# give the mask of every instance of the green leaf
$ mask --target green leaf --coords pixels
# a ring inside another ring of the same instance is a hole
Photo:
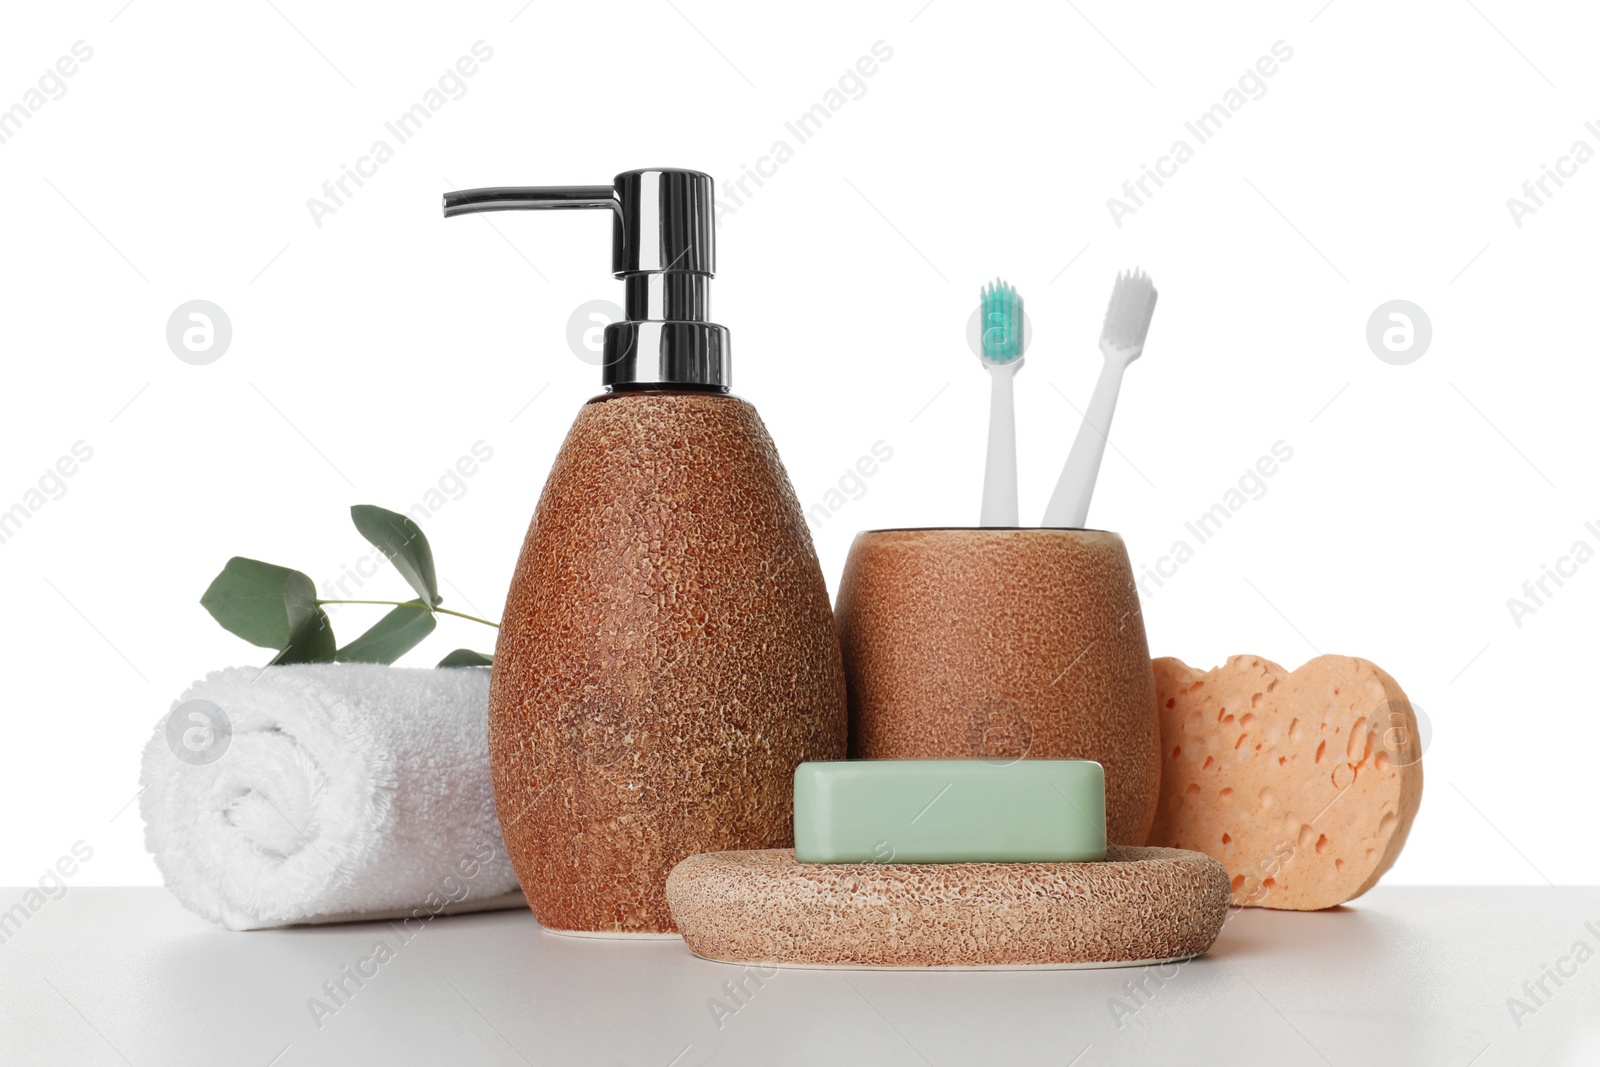
[[[351,507],[351,516],[357,528],[368,541],[379,548],[426,604],[435,606],[441,602],[431,549],[426,538],[416,523],[404,515],[373,505],[356,505]]]
[[[492,666],[493,661],[492,657],[467,649],[461,648],[453,651],[436,665],[441,668],[452,667],[467,667]]]
[[[315,588],[310,578],[301,572],[236,555],[230,559],[202,596],[200,602],[218,623],[230,632],[258,646],[279,650],[288,647],[295,628],[316,606]]]
[[[388,611],[376,624],[338,651],[334,657],[337,661],[391,664],[413,648],[436,628],[436,616],[421,600],[414,600]]]
[[[299,572],[292,572],[284,588],[284,610],[290,633],[286,644],[268,665],[280,665],[298,663],[326,663],[334,661],[336,642],[329,618],[318,603],[314,587],[310,579]]]
[[[282,665],[300,663],[329,663],[335,660],[336,643],[330,620],[320,606],[316,605],[313,598],[309,611],[302,612],[291,610],[291,617],[295,618],[287,644],[268,665]]]

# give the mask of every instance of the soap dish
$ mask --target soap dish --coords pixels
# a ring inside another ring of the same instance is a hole
[[[717,852],[690,856],[673,868],[666,887],[671,912],[688,948],[698,956],[720,962],[818,968],[962,969],[1088,968],[1142,965],[1188,959],[1209,949],[1225,921],[1232,893],[1224,866],[1202,853],[1180,849],[1110,845],[1104,861],[1031,863],[800,864],[789,849]]]

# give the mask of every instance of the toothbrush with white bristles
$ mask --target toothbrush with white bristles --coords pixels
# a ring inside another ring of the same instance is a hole
[[[1117,276],[1105,319],[1099,344],[1105,360],[1090,403],[1043,518],[1043,527],[1083,528],[1102,460],[1124,370],[1142,354],[1158,293],[1147,275],[1138,270]]]
[[[980,527],[1016,527],[1019,523],[1016,440],[1013,394],[1013,378],[1023,361],[1024,334],[1023,303],[1021,297],[1010,285],[998,279],[981,290],[980,357],[992,380],[988,444],[980,519]]]

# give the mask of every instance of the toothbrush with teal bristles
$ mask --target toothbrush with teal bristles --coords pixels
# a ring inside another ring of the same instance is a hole
[[[981,360],[990,373],[992,388],[987,454],[980,520],[982,527],[1015,527],[1019,525],[1016,437],[1012,378],[1023,363],[1024,335],[1023,302],[1016,289],[998,279],[981,290]]]

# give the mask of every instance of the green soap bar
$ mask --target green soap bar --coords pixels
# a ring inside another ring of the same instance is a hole
[[[1104,860],[1106,843],[1103,768],[1097,762],[1080,760],[1022,760],[1006,763],[984,760],[927,760],[807,761],[795,771],[794,810],[795,858],[800,863],[1072,862]]]

